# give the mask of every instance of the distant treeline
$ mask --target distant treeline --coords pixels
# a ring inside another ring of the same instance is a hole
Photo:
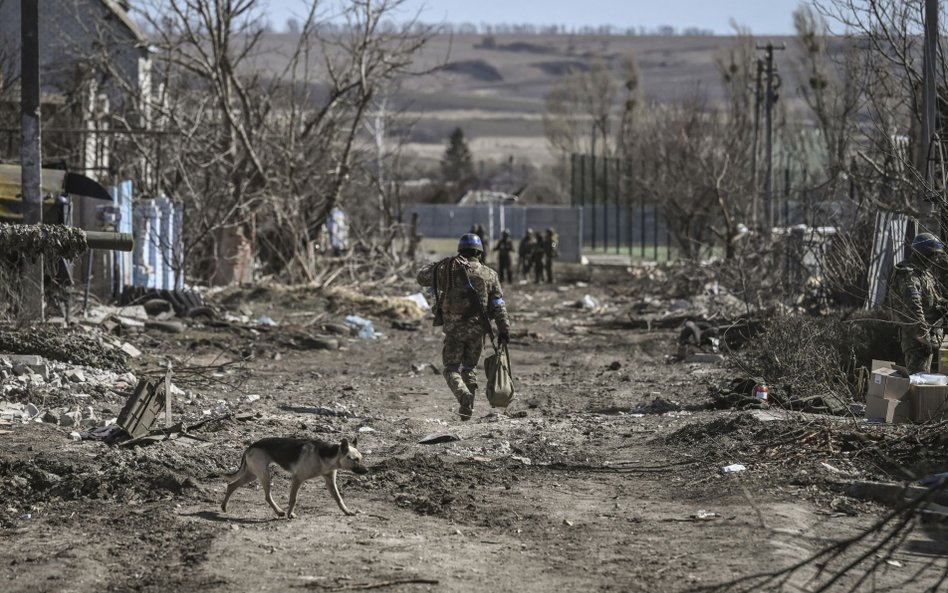
[[[426,30],[435,30],[451,34],[516,35],[575,35],[598,36],[643,36],[648,35],[671,36],[715,36],[714,30],[698,27],[687,27],[679,29],[669,25],[664,25],[652,28],[641,26],[633,26],[623,27],[607,24],[596,26],[541,25],[526,23],[427,23],[415,22],[408,27],[417,33]],[[297,33],[301,30],[301,23],[292,17],[285,23],[284,32]],[[390,21],[382,24],[382,29],[390,32],[404,29],[406,25]],[[319,26],[325,30],[345,30],[346,24],[327,22]],[[273,28],[269,23],[264,25],[272,32]]]

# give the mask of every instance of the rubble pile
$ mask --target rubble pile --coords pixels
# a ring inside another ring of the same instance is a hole
[[[44,422],[75,430],[106,426],[115,422],[115,417],[125,401],[127,391],[136,385],[137,379],[133,373],[71,364],[45,359],[37,355],[0,355],[0,421],[11,422]]]
[[[78,228],[59,225],[24,225],[0,223],[0,253],[18,253],[34,259],[41,254],[47,258],[63,258],[71,261],[88,249],[85,231]]]
[[[130,353],[123,342],[101,331],[80,326],[74,326],[67,328],[37,325],[26,332],[13,326],[0,326],[0,352],[38,355],[47,359],[79,365],[125,372],[129,370],[127,364]]]
[[[346,288],[327,289],[326,294],[331,310],[347,312],[359,311],[361,315],[388,319],[407,320],[418,320],[423,318],[427,312],[419,303],[406,297],[390,297],[368,296],[356,291]]]

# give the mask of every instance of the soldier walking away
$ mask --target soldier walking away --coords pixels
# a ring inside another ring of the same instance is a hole
[[[512,282],[512,253],[514,249],[514,245],[510,235],[510,231],[506,228],[502,233],[501,237],[495,247],[498,257],[498,271],[501,282]]]
[[[540,283],[543,281],[544,265],[544,255],[546,250],[545,241],[546,240],[544,235],[540,233],[536,233],[536,241],[531,253],[531,266],[534,271],[535,283]]]
[[[482,264],[486,263],[488,249],[488,245],[485,228],[480,224],[473,224],[469,232],[478,236],[483,246],[483,250],[479,260]]]
[[[460,238],[457,255],[426,266],[419,273],[416,280],[423,286],[432,287],[435,297],[435,325],[442,325],[445,336],[442,353],[445,380],[458,402],[461,420],[469,420],[472,414],[477,384],[476,371],[485,337],[490,327],[490,319],[496,322],[500,344],[508,344],[510,325],[500,282],[496,272],[478,261],[483,252],[483,245],[477,234],[469,233]],[[485,320],[483,312],[490,318]]]
[[[558,235],[554,229],[550,226],[546,231],[542,244],[543,244],[544,262],[547,283],[553,283],[554,279],[553,270],[553,261],[559,256],[558,247]]]
[[[518,248],[518,252],[519,260],[518,265],[520,277],[524,279],[529,279],[532,263],[533,252],[536,248],[537,244],[536,238],[533,230],[528,228],[525,235],[520,241]]]
[[[895,266],[890,282],[886,300],[893,320],[899,327],[900,343],[909,373],[930,373],[933,355],[937,353],[944,335],[942,320],[948,308],[937,287],[933,272],[935,259],[944,255],[944,244],[931,233],[921,233],[913,239],[909,256]]]

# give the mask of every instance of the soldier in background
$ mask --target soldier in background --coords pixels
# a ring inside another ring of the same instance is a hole
[[[935,260],[944,255],[944,244],[931,233],[921,233],[913,239],[909,256],[895,266],[889,285],[886,302],[893,320],[899,327],[900,343],[909,373],[930,373],[933,355],[938,352],[944,335],[942,320],[948,308],[938,288],[933,274]]]
[[[420,285],[433,288],[435,295],[434,313],[436,325],[442,324],[445,336],[442,354],[445,380],[460,405],[459,412],[461,420],[470,420],[477,387],[476,369],[491,319],[497,324],[498,340],[501,344],[508,344],[510,325],[499,279],[496,272],[479,261],[484,248],[477,234],[469,233],[460,238],[457,255],[426,266],[418,273],[417,280]],[[490,318],[485,320],[483,312]]]
[[[481,241],[483,248],[480,258],[482,264],[486,263],[488,250],[488,243],[485,228],[480,224],[474,224],[471,228],[470,232],[478,236]]]
[[[544,259],[543,259],[547,283],[553,283],[554,279],[553,270],[553,261],[559,256],[558,245],[558,235],[552,227],[548,227],[542,242]]]
[[[514,245],[510,235],[510,231],[506,228],[502,233],[501,237],[495,247],[498,259],[498,271],[501,282],[512,282],[512,253],[514,249]]]
[[[537,246],[536,238],[533,230],[528,228],[525,235],[520,241],[518,248],[518,270],[521,278],[525,279],[529,279],[532,263],[533,252]]]
[[[540,233],[535,233],[536,241],[531,253],[531,267],[533,268],[534,272],[535,283],[541,283],[543,280],[544,268],[545,240],[545,236]]]

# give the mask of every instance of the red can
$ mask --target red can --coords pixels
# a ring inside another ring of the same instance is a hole
[[[752,396],[756,399],[763,401],[768,401],[769,397],[769,389],[765,384],[761,383],[754,386],[752,393]]]

